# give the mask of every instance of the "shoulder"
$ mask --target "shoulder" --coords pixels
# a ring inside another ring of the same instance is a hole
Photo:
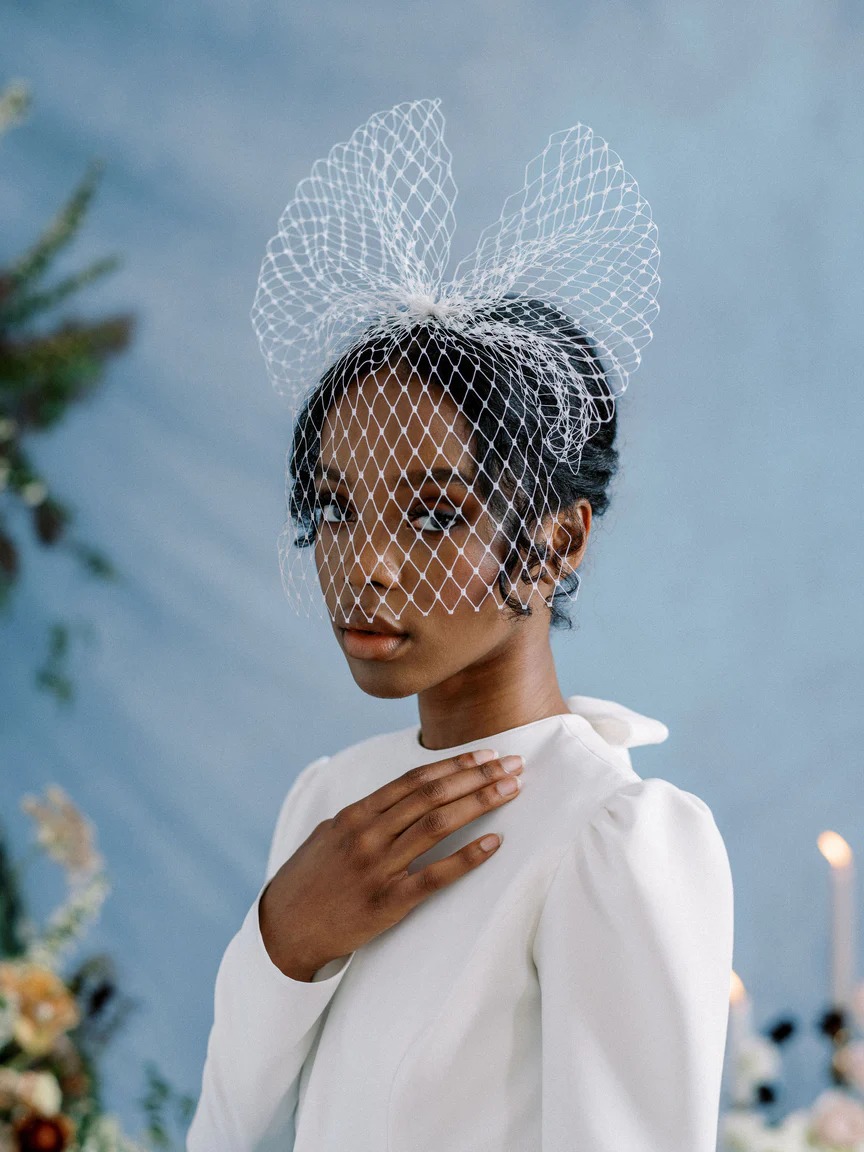
[[[610,791],[594,809],[577,835],[561,854],[551,882],[564,882],[577,876],[611,901],[642,897],[653,899],[679,895],[685,888],[731,902],[732,890],[731,870],[725,843],[710,806],[702,798],[662,777],[629,780]]]
[[[712,830],[719,834],[712,810],[704,799],[667,779],[659,777],[637,778],[622,784],[605,797],[595,810],[588,824],[596,832],[605,831],[607,835],[631,838],[635,836],[653,836],[661,832],[698,831],[702,833]]]
[[[624,954],[643,963],[652,955],[671,970],[684,963],[681,957],[710,961],[720,955],[730,963],[734,932],[734,896],[731,872],[724,842],[709,806],[700,797],[663,778],[647,778],[625,783],[606,796],[560,855],[547,884],[534,938],[534,959],[541,961],[560,947],[556,941],[570,933],[579,946],[594,951],[596,963],[626,963]]]

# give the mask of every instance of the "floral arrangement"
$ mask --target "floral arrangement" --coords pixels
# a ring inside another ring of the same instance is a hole
[[[110,889],[103,858],[96,848],[93,828],[61,787],[49,784],[43,797],[24,796],[20,807],[35,820],[37,849],[62,866],[67,882],[67,896],[40,929],[26,914],[18,867],[14,868],[0,827],[0,1152],[143,1152],[174,1147],[164,1110],[172,1105],[181,1126],[192,1117],[194,1099],[176,1093],[151,1061],[146,1067],[147,1089],[140,1102],[148,1121],[141,1143],[124,1134],[117,1119],[103,1109],[98,1068],[102,1052],[135,1003],[119,993],[111,960],[105,953],[90,957],[65,976],[60,972],[69,952],[97,916]]]
[[[864,1152],[864,983],[856,988],[847,1011],[835,1008],[823,1013],[815,1025],[816,1030],[831,1041],[832,1049],[829,1070],[832,1086],[823,1090],[809,1107],[794,1109],[778,1120],[770,1120],[765,1112],[777,1099],[782,1062],[780,1049],[798,1029],[794,1020],[785,1017],[762,1032],[750,1031],[738,1038],[730,1062],[733,1104],[721,1117],[720,1134],[722,1152]]]

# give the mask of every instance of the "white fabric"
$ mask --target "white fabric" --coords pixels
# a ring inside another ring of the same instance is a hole
[[[442,750],[423,749],[415,726],[374,737],[308,764],[291,787],[279,813],[262,888],[220,963],[200,1099],[187,1139],[187,1152],[597,1152],[715,1152],[733,947],[733,887],[724,841],[704,800],[664,779],[637,776],[627,748],[665,740],[666,725],[611,701],[571,695],[569,712]],[[332,959],[309,983],[292,980],[272,964],[260,934],[257,903],[268,880],[319,822],[414,766],[480,746],[525,756],[522,795],[451,834],[413,864],[411,872],[491,829],[504,835],[492,858],[418,906],[401,922],[346,957]]]

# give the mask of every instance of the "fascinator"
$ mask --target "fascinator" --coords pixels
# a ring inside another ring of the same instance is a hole
[[[657,232],[649,206],[615,152],[583,123],[553,134],[525,170],[523,186],[506,200],[498,218],[481,233],[473,251],[449,271],[456,193],[439,100],[424,98],[375,114],[313,166],[282,213],[261,265],[251,316],[272,385],[289,403],[294,427],[286,474],[287,517],[277,542],[283,585],[295,608],[324,611],[340,623],[419,612],[477,610],[490,594],[501,604],[528,613],[536,589],[548,604],[574,596],[580,581],[550,529],[576,491],[586,445],[600,435],[652,335],[659,286]]]

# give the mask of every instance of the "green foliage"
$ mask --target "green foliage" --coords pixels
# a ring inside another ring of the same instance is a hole
[[[25,116],[29,108],[31,98],[29,90],[25,82],[19,79],[9,83],[6,89],[0,95],[0,136],[8,128],[21,121]]]
[[[50,629],[49,652],[46,660],[36,673],[37,682],[40,686],[52,691],[57,698],[64,702],[72,701],[74,694],[74,688],[71,680],[65,671],[65,661],[69,645],[69,628],[61,622],[53,624]]]
[[[23,899],[18,879],[18,872],[12,861],[4,831],[0,824],[0,958],[6,957],[10,958],[20,956],[25,950],[25,942],[21,927],[24,916]]]
[[[192,1118],[197,1103],[191,1095],[180,1093],[162,1076],[157,1067],[151,1060],[145,1063],[147,1090],[139,1102],[147,1120],[146,1134],[149,1146],[158,1149],[173,1149],[174,1141],[171,1135],[171,1122],[166,1114],[169,1110],[173,1111],[174,1118],[180,1130],[178,1136],[181,1140]]]
[[[57,309],[75,297],[78,292],[119,267],[117,256],[104,257],[50,285],[43,283],[58,256],[77,234],[94,196],[103,168],[102,161],[91,161],[84,177],[35,242],[7,267],[0,267],[0,613],[8,611],[15,586],[22,575],[22,551],[12,529],[11,510],[24,512],[36,541],[43,547],[62,548],[75,559],[89,576],[106,581],[117,581],[120,575],[104,553],[73,535],[74,510],[54,492],[28,452],[31,437],[60,425],[72,406],[87,400],[101,385],[108,362],[127,348],[134,332],[134,317],[125,313],[88,321],[67,316],[54,318]],[[35,685],[66,704],[74,697],[67,665],[69,632],[62,622],[51,626],[46,659],[35,675]],[[0,134],[23,118],[29,106],[29,92],[19,80],[0,93]]]

